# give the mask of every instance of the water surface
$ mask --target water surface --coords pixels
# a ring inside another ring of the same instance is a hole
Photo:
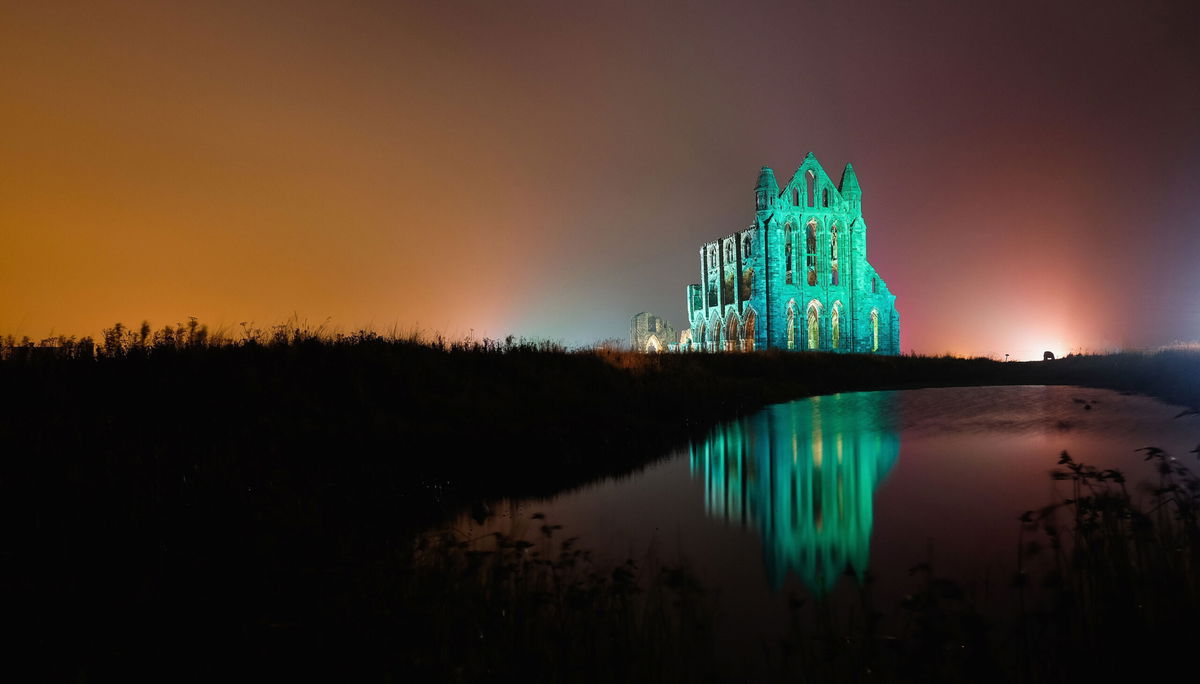
[[[598,563],[687,561],[704,585],[717,592],[724,622],[737,632],[725,636],[745,647],[770,641],[785,628],[787,597],[852,602],[865,571],[876,578],[872,591],[881,608],[896,604],[914,583],[908,569],[921,562],[931,562],[942,575],[954,577],[979,594],[1002,598],[1014,568],[1019,514],[1063,498],[1063,485],[1048,478],[1062,451],[1097,467],[1122,469],[1133,482],[1155,478],[1137,448],[1154,445],[1189,463],[1196,463],[1191,451],[1200,440],[1200,419],[1153,399],[1102,390],[1057,386],[946,388],[828,395],[779,404],[714,428],[704,440],[630,477],[606,481],[548,499],[505,502],[482,524],[464,516],[455,527],[472,538],[496,531],[534,539],[543,521],[531,519],[538,512],[593,552]]]

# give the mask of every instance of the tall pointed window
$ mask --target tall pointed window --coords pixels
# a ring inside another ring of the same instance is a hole
[[[840,345],[840,302],[836,302],[831,309],[831,347],[836,350]]]
[[[805,174],[806,182],[806,206],[812,207],[815,206],[815,176],[811,170]]]
[[[879,349],[879,315],[877,310],[873,309],[870,314],[872,334],[872,347],[871,351],[874,352]]]
[[[811,350],[816,350],[819,346],[819,316],[818,305],[814,302],[810,302],[807,311],[807,347]]]
[[[788,304],[786,315],[787,350],[795,350],[796,326],[796,315],[794,302]]]
[[[835,222],[831,228],[831,285],[835,286],[839,286],[838,242],[838,228]]]
[[[788,285],[793,283],[793,258],[792,254],[794,237],[793,236],[793,227],[791,222],[785,223],[785,242],[784,249],[785,255],[785,281]]]
[[[815,220],[810,220],[807,225],[806,246],[806,255],[807,281],[810,286],[815,286],[817,283],[817,251],[816,224]]]
[[[713,307],[718,306],[718,284],[719,268],[718,259],[719,253],[716,244],[709,244],[706,251],[707,257],[705,263],[706,268],[705,291],[706,307]]]

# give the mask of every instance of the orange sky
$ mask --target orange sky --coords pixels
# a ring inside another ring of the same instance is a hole
[[[683,324],[683,287],[695,280],[698,245],[749,224],[757,168],[765,162],[786,178],[810,149],[836,178],[846,160],[856,163],[871,233],[870,258],[898,295],[905,351],[1032,355],[1200,338],[1197,276],[1200,85],[1194,10],[1162,2],[1153,13],[1078,4],[974,9],[954,3],[718,5],[579,3],[150,3],[0,3],[0,308],[0,335],[95,334],[115,321],[173,323],[194,315],[213,325],[278,322],[292,315],[349,329],[365,325],[558,338],[574,344],[627,335],[629,315],[648,309]]]

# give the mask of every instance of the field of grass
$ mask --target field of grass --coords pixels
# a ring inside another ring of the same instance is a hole
[[[422,550],[413,545],[421,530],[479,500],[550,493],[643,466],[716,423],[769,403],[829,392],[954,385],[1076,384],[1152,394],[1185,406],[1200,405],[1200,353],[1189,351],[1074,357],[1046,363],[998,363],[991,360],[789,353],[645,355],[603,349],[574,351],[520,340],[442,341],[361,333],[342,336],[286,327],[223,338],[195,323],[161,330],[112,328],[100,342],[58,339],[40,345],[7,339],[0,346],[0,443],[5,444],[0,500],[7,531],[1,566],[9,620],[23,626],[15,649],[41,656],[48,672],[86,679],[163,659],[182,673],[218,674],[239,655],[302,671],[332,652],[349,652],[341,672],[408,673],[465,681],[500,678],[541,647],[517,644],[507,622],[487,612],[506,601],[530,619],[518,632],[538,641],[584,629],[580,615],[598,615],[585,642],[561,644],[570,658],[547,657],[533,668],[542,680],[604,679],[595,666],[624,651],[631,678],[692,679],[693,669],[670,668],[648,653],[673,652],[709,674],[703,654],[707,612],[683,570],[638,575],[638,586],[660,588],[630,603],[619,567],[559,583],[561,548],[550,565],[517,563],[516,545],[481,555],[441,539]],[[468,614],[495,620],[479,639],[511,640],[496,650],[459,631]],[[1078,644],[1104,643],[1057,629],[1046,634]],[[1195,517],[1170,539],[1189,539],[1194,554]],[[594,664],[567,677],[570,664]]]

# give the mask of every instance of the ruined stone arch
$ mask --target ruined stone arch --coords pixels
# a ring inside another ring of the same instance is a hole
[[[705,322],[702,318],[697,318],[694,328],[691,342],[694,349],[705,349],[707,340],[707,330]]]
[[[652,334],[648,337],[645,348],[643,351],[647,353],[660,353],[663,349],[663,345],[657,336]]]
[[[831,331],[830,338],[830,345],[832,349],[836,349],[840,348],[841,332],[841,324],[843,316],[843,307],[840,300],[834,302],[830,310],[830,327]]]
[[[784,251],[785,273],[785,284],[792,284],[794,281],[793,271],[794,265],[795,251],[794,247],[795,239],[795,232],[793,219],[789,219],[784,226]]]
[[[752,297],[754,288],[754,279],[755,269],[751,267],[747,267],[743,269],[741,277],[741,284],[739,290],[739,295],[740,301],[747,301]]]
[[[818,279],[817,271],[818,263],[819,240],[818,235],[822,227],[814,217],[804,224],[805,247],[806,263],[806,275],[808,285],[813,286],[817,285]]]
[[[809,302],[806,308],[805,318],[806,326],[806,335],[807,349],[812,350],[816,350],[820,348],[820,321],[821,303],[814,299]]]
[[[722,321],[717,312],[714,311],[710,316],[707,324],[708,332],[708,343],[705,350],[712,351],[719,351],[722,338]]]
[[[840,236],[838,223],[835,219],[831,224],[829,229],[830,275],[830,286],[839,286],[840,282],[839,265],[839,255],[840,247],[839,240]]]
[[[754,351],[756,347],[755,341],[757,315],[753,308],[748,308],[744,317],[743,332],[743,342],[742,347],[744,351]]]
[[[786,320],[785,324],[786,336],[786,348],[793,351],[796,347],[797,328],[798,324],[797,318],[796,303],[793,298],[788,303],[786,307]]]
[[[736,312],[730,312],[722,329],[722,338],[724,351],[737,351],[740,345],[740,320]]]

